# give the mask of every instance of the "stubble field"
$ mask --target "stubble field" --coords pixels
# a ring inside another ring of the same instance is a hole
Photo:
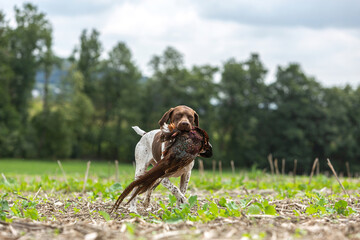
[[[209,170],[203,174],[193,171],[187,194],[188,203],[180,207],[176,206],[176,199],[169,194],[168,190],[160,186],[155,191],[151,200],[151,205],[147,210],[142,207],[142,194],[138,202],[139,214],[129,213],[128,206],[122,204],[115,214],[109,215],[108,212],[123,189],[132,181],[134,170],[132,165],[120,165],[117,178],[114,163],[91,163],[88,177],[84,190],[84,177],[86,169],[86,162],[62,162],[64,174],[56,162],[25,162],[18,160],[0,160],[0,170],[2,174],[0,182],[0,239],[174,239],[360,239],[359,199],[360,193],[360,181],[356,179],[340,178],[342,183],[350,196],[344,194],[342,189],[335,178],[322,175],[314,176],[310,185],[308,176],[295,177],[286,175],[271,175],[255,169],[245,172],[233,172],[214,173]],[[178,184],[178,180],[174,178],[174,183]]]

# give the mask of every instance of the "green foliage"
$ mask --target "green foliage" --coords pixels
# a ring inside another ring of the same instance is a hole
[[[51,38],[52,31],[51,26],[44,13],[39,12],[36,6],[29,3],[25,3],[22,9],[15,7],[16,28],[9,30],[10,51],[13,57],[10,63],[14,73],[14,77],[10,84],[10,92],[17,94],[13,94],[12,102],[25,121],[27,117],[27,109],[31,94],[31,90],[33,89],[35,81],[35,75],[36,71],[39,66],[39,62],[38,57],[46,48],[45,44],[47,39]]]
[[[106,212],[102,211],[98,211],[98,212],[106,221],[110,221],[111,219],[110,215]]]
[[[102,46],[99,37],[100,33],[95,29],[92,30],[91,34],[88,35],[86,29],[84,29],[81,34],[80,39],[80,49],[75,48],[71,57],[71,58],[77,62],[77,66],[79,70],[84,77],[85,81],[84,82],[84,93],[89,96],[92,100],[96,98],[96,88],[98,87],[96,83],[97,79],[97,70],[102,49]]]
[[[286,158],[286,173],[292,168],[293,159],[299,159],[298,174],[309,171],[314,157],[322,159],[330,157],[337,171],[345,171],[344,160],[349,161],[353,171],[359,171],[360,143],[360,87],[324,87],[314,78],[307,75],[299,64],[288,64],[277,68],[274,83],[266,83],[267,70],[259,55],[254,53],[244,60],[232,58],[217,66],[207,65],[186,67],[184,55],[172,46],[151,58],[149,64],[152,71],[147,77],[139,69],[129,47],[123,42],[116,43],[107,54],[103,55],[103,45],[100,39],[100,32],[95,29],[81,31],[78,43],[69,59],[65,60],[55,56],[52,47],[53,42],[52,27],[46,15],[34,5],[27,3],[14,9],[15,22],[10,26],[5,15],[0,11],[0,157],[47,158],[81,158],[114,159],[124,162],[133,162],[133,147],[140,138],[131,130],[131,125],[138,125],[147,131],[158,127],[157,123],[163,113],[171,107],[182,104],[188,105],[199,113],[201,127],[208,131],[214,150],[214,158],[223,160],[223,166],[228,166],[232,159],[237,167],[249,168],[255,164],[261,169],[269,167],[266,157],[271,152],[276,159]],[[43,71],[45,82],[39,98],[33,98],[31,93],[35,85],[35,75]],[[56,88],[51,89],[50,76],[55,65],[64,73]],[[296,190],[288,189],[282,191],[283,197],[295,195],[297,190],[305,190],[303,185]],[[207,189],[218,189],[223,186],[215,180]],[[205,167],[209,167],[212,161],[204,161]]]
[[[181,221],[196,221],[206,222],[211,221],[217,218],[238,217],[242,215],[241,211],[246,209],[246,206],[241,207],[233,201],[228,201],[223,197],[218,200],[218,203],[212,200],[210,200],[201,206],[197,200],[197,196],[191,196],[189,199],[189,204],[183,204],[180,209],[175,207],[174,206],[174,201],[169,197],[169,202],[167,206],[162,202],[159,203],[161,208],[160,212],[162,220],[166,222],[173,223]],[[267,200],[263,200],[260,202],[256,202],[251,205],[247,208],[247,213],[250,215],[259,214],[276,215],[275,206],[268,204]]]
[[[348,203],[347,202],[343,200],[339,200],[339,201],[335,203],[334,207],[337,213],[345,216],[349,216],[351,214],[356,212],[350,207],[348,207]]]
[[[310,193],[307,193],[307,197],[308,196],[315,200],[306,210],[305,213],[309,215],[317,216],[321,216],[333,214],[337,214],[345,216],[349,216],[351,214],[355,213],[355,212],[352,208],[348,206],[348,203],[344,200],[340,200],[334,203],[334,204],[330,202],[327,198],[322,195],[318,193],[314,194]]]
[[[294,216],[306,216],[335,218],[345,218],[358,213],[352,208],[358,203],[348,202],[340,197],[341,190],[334,187],[337,183],[335,179],[322,176],[314,177],[311,186],[304,188],[308,181],[308,177],[298,177],[297,184],[293,183],[292,177],[286,176],[275,178],[264,173],[253,180],[255,169],[251,172],[244,172],[240,175],[234,176],[228,172],[223,172],[222,178],[215,179],[222,185],[221,193],[215,190],[209,190],[209,197],[193,195],[188,197],[188,201],[184,204],[177,206],[175,197],[170,194],[167,199],[160,197],[161,201],[155,201],[151,204],[158,204],[159,210],[146,216],[141,216],[137,214],[129,214],[135,218],[142,218],[146,221],[154,223],[164,222],[173,223],[188,221],[205,223],[223,218],[237,218],[245,216],[250,218],[254,215],[271,215],[275,216],[281,213],[274,203],[285,198],[304,206],[300,209],[291,205]],[[26,164],[20,161],[20,164],[0,161],[0,168],[7,171],[6,180],[0,178],[0,188],[7,193],[0,196],[0,218],[10,222],[13,216],[41,221],[49,220],[42,215],[40,204],[46,203],[48,195],[56,198],[62,203],[57,210],[57,214],[67,214],[71,212],[78,214],[83,210],[81,206],[76,204],[76,200],[85,200],[91,204],[97,201],[108,202],[114,202],[124,189],[133,179],[133,166],[120,165],[120,182],[114,182],[113,176],[115,172],[111,173],[112,177],[103,173],[107,170],[108,164],[92,162],[89,176],[86,186],[86,195],[77,195],[76,192],[81,192],[84,184],[83,179],[86,166],[86,162],[63,162],[63,166],[67,174],[67,182],[65,182],[60,171],[55,171],[58,167],[56,163],[50,165],[45,162],[34,162],[38,169],[37,176],[12,174],[9,165],[21,166]],[[213,185],[213,181],[202,181],[203,177],[194,169],[189,188],[206,189]],[[110,221],[111,217],[106,213],[106,209],[98,209],[89,211],[90,216],[101,216],[106,221]],[[252,194],[257,188],[264,189],[273,189],[274,193],[265,197],[258,194]],[[249,193],[230,196],[223,192],[227,190],[236,191],[240,188],[247,188]],[[347,190],[358,190],[360,186],[358,181],[347,181]],[[34,199],[34,195],[41,188],[47,195]],[[329,189],[333,189],[334,194],[323,194],[319,189]],[[156,190],[168,195],[168,190],[160,186]],[[67,193],[75,197],[75,201],[67,198],[63,193]],[[45,168],[49,169],[54,168],[53,172],[41,173]],[[55,217],[51,217],[51,221],[56,221]],[[25,169],[30,167],[25,165]]]
[[[9,210],[9,206],[8,201],[4,198],[9,194],[3,194],[0,199],[0,220],[5,220],[6,218],[7,213]]]
[[[71,141],[71,129],[68,124],[66,117],[63,112],[58,110],[47,112],[41,112],[37,115],[32,118],[32,124],[35,130],[36,134],[35,143],[35,147],[38,151],[37,156],[44,157],[49,157],[49,156],[53,158],[58,157],[67,157],[70,155],[72,146]]]
[[[0,203],[0,216],[2,220],[6,220],[6,215],[5,215],[3,210],[7,210],[6,212],[10,215],[22,218],[27,218],[38,221],[45,220],[45,217],[41,217],[38,212],[36,208],[37,204],[35,201],[21,200],[22,201],[16,200],[13,205],[9,208],[7,201],[3,199],[4,195],[1,200]]]
[[[261,202],[256,202],[250,205],[250,206],[248,209],[248,214],[253,215],[261,214],[262,213],[268,215],[276,215],[277,213],[275,208],[277,207],[274,205],[269,205],[268,201],[265,199]]]

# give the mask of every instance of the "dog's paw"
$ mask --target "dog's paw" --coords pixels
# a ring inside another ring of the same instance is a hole
[[[177,206],[180,207],[181,205],[186,203],[187,201],[187,199],[186,198],[182,196],[183,197],[178,198],[177,201]]]

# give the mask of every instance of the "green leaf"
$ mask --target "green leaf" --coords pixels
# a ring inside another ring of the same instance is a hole
[[[345,208],[349,205],[348,204],[347,202],[343,200],[339,200],[339,201],[335,203],[335,209],[338,209]]]
[[[38,213],[36,209],[30,208],[32,209],[28,209],[24,211],[24,215],[26,218],[30,218],[34,220],[38,220],[39,216],[38,217]]]
[[[225,198],[223,197],[221,197],[219,201],[219,205],[223,207],[225,207],[226,202],[227,202]]]
[[[8,201],[6,200],[0,200],[0,212],[4,210],[9,210],[9,208]]]
[[[208,210],[209,206],[208,202],[207,204],[206,202],[202,207],[202,208],[204,211]]]
[[[225,204],[227,208],[231,210],[235,210],[239,209],[239,208],[235,202],[231,201],[231,202]]]
[[[343,200],[339,200],[339,201],[335,203],[334,207],[337,213],[340,214],[345,215],[343,216],[347,216],[351,213],[350,212],[347,208],[348,208],[348,204],[347,202]],[[353,211],[351,208],[350,209]]]
[[[132,212],[128,214],[133,218],[138,217],[142,217],[140,215]]]
[[[18,207],[14,205],[15,206],[10,207],[11,212],[12,210],[13,215],[19,217],[23,217],[22,213],[21,212],[18,208]]]
[[[327,204],[328,201],[323,197],[321,197],[317,204],[323,207]]]
[[[210,205],[209,210],[213,215],[217,216],[218,214],[218,206],[213,202],[211,202]]]
[[[252,215],[256,215],[261,213],[261,209],[258,205],[252,204],[248,209],[248,214]]]
[[[311,206],[306,209],[305,213],[309,215],[311,215],[317,213],[317,211],[316,207],[315,207],[311,205]]]
[[[256,202],[251,205],[255,205],[259,207],[261,211],[262,210],[264,209],[264,206],[260,203]]]
[[[188,201],[189,201],[190,207],[191,208],[197,204],[197,195],[193,195],[195,196],[191,196]]]
[[[266,215],[276,215],[276,211],[275,206],[269,205],[265,207],[264,211]]]
[[[98,211],[99,214],[107,221],[111,220],[111,218],[109,214],[107,212],[103,211]]]
[[[319,213],[324,214],[326,213],[326,208],[322,206],[318,206],[317,208],[317,212],[321,212]]]
[[[73,210],[75,213],[76,214],[81,210],[77,208],[75,207],[74,206]]]
[[[110,192],[114,192],[122,190],[123,188],[121,184],[122,183],[117,183],[119,182],[115,183],[111,186],[110,186],[109,190]]]
[[[169,203],[172,207],[176,202],[177,200],[175,196],[170,194],[169,194],[168,198],[169,196]]]

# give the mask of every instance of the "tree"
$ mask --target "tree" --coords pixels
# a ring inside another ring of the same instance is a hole
[[[10,28],[9,28],[5,19],[5,15],[0,11],[0,157],[6,157],[13,156],[16,148],[16,142],[19,136],[20,122],[20,117],[14,106],[11,101],[10,88],[10,84],[13,79],[15,74],[13,71],[11,64],[11,53],[9,49],[10,42],[9,35]]]
[[[258,115],[262,111],[261,107],[264,103],[265,87],[264,79],[267,71],[261,62],[257,54],[252,54],[249,60],[242,62],[238,62],[233,58],[224,63],[220,85],[219,94],[218,122],[219,136],[219,148],[221,152],[226,153],[226,159],[235,161],[244,166],[250,167],[254,162],[260,158],[258,149],[256,149],[257,143],[257,129],[259,120]]]
[[[312,77],[307,77],[298,64],[290,64],[286,67],[278,67],[276,77],[276,81],[270,87],[273,102],[273,106],[270,117],[266,126],[272,130],[272,137],[267,140],[270,147],[270,151],[274,156],[280,158],[297,159],[303,163],[299,166],[303,166],[305,170],[309,169],[312,162],[315,158],[324,156],[324,147],[321,136],[324,136],[324,124],[326,117],[323,106],[323,90],[320,84]]]
[[[181,89],[184,100],[185,103],[195,109],[199,115],[200,119],[215,119],[215,106],[217,94],[218,86],[214,81],[214,75],[218,72],[218,68],[213,66],[207,65],[202,66],[193,66],[184,80],[183,79],[185,88]],[[209,121],[200,121],[200,126],[208,131],[208,132],[212,131],[213,124]]]
[[[335,87],[324,89],[324,105],[326,116],[326,120],[321,124],[324,129],[324,133],[321,137],[323,143],[324,155],[328,158],[330,158],[337,169],[345,171],[345,161],[357,161],[360,151],[358,150],[359,136],[359,109],[358,111],[359,97],[358,92],[354,91],[349,85],[343,88]]]
[[[78,70],[81,72],[84,78],[84,91],[92,100],[94,104],[97,102],[96,97],[96,90],[98,87],[98,80],[99,76],[98,71],[102,49],[102,46],[99,37],[100,33],[95,29],[93,29],[90,35],[87,34],[87,30],[84,29],[81,34],[80,39],[80,47],[74,49],[72,56],[70,58],[71,60],[76,62]]]
[[[6,44],[3,49],[6,53],[4,61],[6,74],[2,76],[4,77],[3,86],[7,92],[7,109],[11,109],[11,114],[6,113],[13,117],[12,120],[16,124],[19,117],[20,124],[15,128],[10,128],[8,134],[10,136],[12,146],[11,149],[13,156],[26,156],[27,150],[31,149],[28,138],[30,138],[28,115],[28,109],[31,98],[31,92],[34,86],[35,80],[35,74],[39,66],[39,60],[38,56],[45,50],[45,40],[51,38],[51,26],[44,13],[39,13],[38,8],[31,4],[24,4],[22,9],[15,7],[15,12],[16,28],[5,27],[5,31],[4,40]],[[4,33],[2,28],[1,32]]]
[[[210,66],[194,66],[191,71],[185,68],[184,64],[183,55],[174,48],[168,46],[160,56],[155,55],[151,60],[149,64],[153,70],[153,75],[145,82],[144,99],[145,104],[143,107],[143,117],[142,122],[145,123],[145,128],[149,129],[157,127],[157,121],[161,118],[162,114],[170,108],[175,106],[184,104],[199,110],[200,115],[208,114],[210,110],[210,100],[214,98],[215,92],[213,80],[213,77],[217,70],[217,68]]]
[[[94,126],[93,122],[95,110],[91,100],[84,92],[84,78],[81,72],[77,70],[75,66],[71,66],[65,78],[62,80],[60,92],[57,98],[58,111],[64,116],[67,127],[70,131],[71,147],[71,157],[77,158],[86,156],[91,157],[91,154],[94,150],[95,137],[93,131]]]
[[[46,112],[42,111],[33,117],[31,122],[33,127],[35,131],[32,136],[33,136],[33,144],[35,152],[31,153],[30,157],[53,158],[65,158],[69,157],[72,151],[72,129],[70,126],[66,113],[58,109]]]
[[[49,83],[50,77],[54,64],[57,64],[59,67],[59,62],[60,62],[55,56],[52,50],[52,37],[48,35],[45,39],[45,50],[40,57],[40,62],[42,69],[43,67],[45,77],[44,78],[45,80],[43,90],[43,110],[45,113],[49,111]]]
[[[131,156],[128,150],[135,139],[129,136],[134,136],[132,133],[131,124],[139,118],[139,82],[141,74],[134,61],[131,52],[125,43],[119,42],[109,53],[109,58],[103,62],[101,68],[102,76],[99,80],[99,87],[98,91],[99,107],[97,111],[98,115],[97,117],[101,122],[97,142],[97,156],[102,157],[104,156],[118,159],[122,158],[128,160]]]
[[[13,57],[11,63],[10,63],[15,74],[14,79],[10,84],[10,93],[12,102],[22,117],[22,122],[26,124],[28,102],[31,98],[31,92],[34,86],[35,80],[35,73],[39,66],[39,60],[38,56],[43,52],[46,51],[46,43],[51,37],[51,33],[52,31],[51,26],[44,13],[39,13],[37,7],[28,3],[23,5],[23,9],[15,7],[16,28],[10,31],[10,50]]]

